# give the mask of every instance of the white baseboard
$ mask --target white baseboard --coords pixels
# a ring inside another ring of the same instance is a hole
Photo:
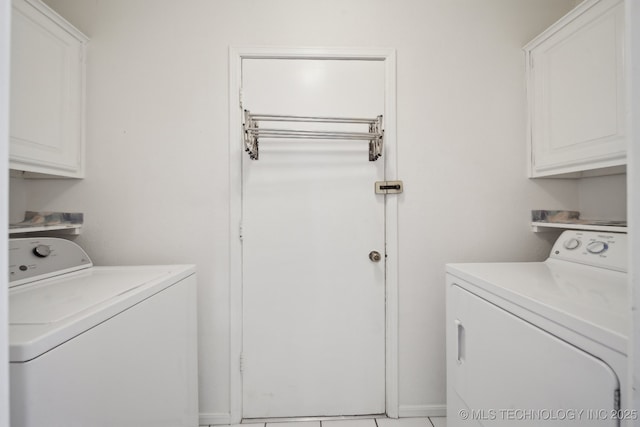
[[[400,405],[399,410],[399,418],[420,417],[426,417],[430,416],[437,417],[442,417],[446,416],[446,407],[445,403],[440,405]]]
[[[222,425],[230,425],[231,417],[230,413],[199,413],[199,426]]]

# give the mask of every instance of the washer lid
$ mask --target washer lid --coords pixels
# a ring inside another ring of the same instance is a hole
[[[10,362],[27,362],[82,334],[139,303],[194,274],[196,268],[192,265],[163,265],[159,266],[95,267],[14,287],[9,290],[9,350]]]
[[[55,323],[76,315],[81,312],[131,291],[149,282],[167,274],[166,272],[140,271],[130,271],[125,274],[115,271],[103,271],[97,270],[53,283],[49,282],[40,286],[30,286],[11,293],[9,299],[9,323],[30,325]]]

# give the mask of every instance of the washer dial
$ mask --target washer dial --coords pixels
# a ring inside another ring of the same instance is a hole
[[[573,250],[578,248],[579,247],[581,243],[580,240],[579,240],[575,238],[572,238],[566,241],[565,241],[563,245],[565,249],[569,250]]]
[[[49,246],[41,244],[38,244],[33,250],[34,255],[41,258],[45,258],[49,256],[51,252],[51,250]]]
[[[606,242],[600,241],[593,241],[588,244],[586,248],[589,253],[596,254],[601,254],[605,252],[608,248],[608,244]]]

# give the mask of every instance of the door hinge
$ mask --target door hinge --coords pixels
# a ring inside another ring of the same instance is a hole
[[[620,390],[618,389],[614,391],[614,409],[617,411],[619,411],[621,407],[620,396]]]
[[[243,90],[241,87],[239,90],[239,106],[242,110],[243,106]]]
[[[239,228],[239,237],[240,241],[242,241],[244,236],[243,233],[244,232],[243,229],[243,225],[244,224],[240,223]]]
[[[244,371],[244,358],[243,353],[240,353],[239,360],[239,369],[242,374]]]

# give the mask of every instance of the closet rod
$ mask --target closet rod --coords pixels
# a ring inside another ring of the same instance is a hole
[[[311,131],[297,130],[277,129],[255,128],[248,128],[247,132],[256,137],[283,138],[323,139],[337,139],[360,140],[369,140],[379,138],[383,135],[379,133],[345,132],[335,131]]]
[[[342,123],[365,124],[374,124],[378,122],[378,118],[368,119],[370,118],[346,118],[314,116],[290,116],[280,115],[258,114],[250,114],[252,120],[259,121],[284,121],[288,122],[333,123]]]

